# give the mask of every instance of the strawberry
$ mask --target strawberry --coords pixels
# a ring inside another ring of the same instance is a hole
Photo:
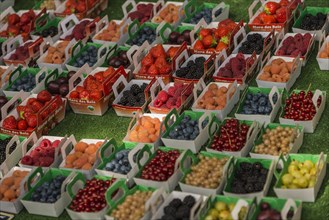
[[[84,90],[84,87],[80,86],[77,86],[76,89],[76,91],[80,93],[81,92]]]
[[[75,91],[72,91],[69,96],[70,99],[79,99],[79,92]]]
[[[30,116],[26,117],[26,120],[29,127],[35,128],[37,125],[37,119],[36,115],[28,115]]]
[[[211,35],[212,33],[211,29],[201,29],[199,33],[199,39],[201,40],[207,36]]]
[[[154,62],[154,58],[153,58],[151,53],[148,53],[142,60],[142,66],[148,67],[152,65]]]
[[[150,52],[154,58],[162,57],[166,57],[166,53],[162,45],[163,44],[159,44],[155,46],[150,50]]]
[[[265,5],[264,10],[266,14],[270,15],[274,15],[276,13],[276,9],[277,10],[282,6],[278,3],[274,2],[269,1],[271,2],[267,2]]]
[[[221,38],[220,42],[222,42],[227,45],[229,44],[229,38],[226,36]]]
[[[214,36],[209,35],[205,37],[202,39],[202,42],[205,48],[210,48],[217,44],[216,40],[212,37]]]
[[[16,14],[10,14],[8,17],[8,24],[10,25],[14,25],[20,21],[20,17]]]
[[[103,72],[98,72],[94,75],[97,81],[102,83],[105,79],[104,75],[103,77]]]
[[[148,68],[149,67],[144,66],[143,65],[139,71],[139,74],[147,74]]]
[[[20,120],[19,119],[18,124],[17,126],[19,130],[26,130],[28,126],[27,127],[27,122],[24,120]]]
[[[204,50],[205,49],[203,44],[201,40],[197,40],[194,45],[194,49],[199,50]]]
[[[165,58],[163,57],[158,57],[155,62],[154,64],[158,69],[167,64],[167,62]]]
[[[157,107],[158,108],[162,106],[163,104],[163,102],[158,99],[155,99],[154,104],[153,102],[154,107]]]
[[[173,59],[177,52],[179,48],[180,47],[170,47],[168,51],[167,50],[167,55],[171,58],[169,59]]]
[[[32,110],[36,113],[40,111],[40,109],[42,109],[44,105],[40,102],[38,101],[36,101],[32,103],[31,106]]]
[[[6,129],[17,129],[17,121],[14,116],[10,116],[6,118],[5,118],[3,122],[3,125],[2,126]]]
[[[158,75],[159,73],[159,72],[155,65],[153,63],[149,68],[147,72],[147,74],[152,75]]]
[[[82,100],[88,100],[90,96],[90,93],[86,90],[85,89],[79,93],[79,98]]]
[[[286,7],[283,7],[279,8],[276,12],[276,18],[279,23],[284,23],[286,21],[287,17],[287,9]]]
[[[103,95],[101,91],[99,91],[93,90],[95,91],[91,91],[90,94],[90,99],[96,101],[100,100],[101,99]]]
[[[216,32],[219,37],[220,38],[226,36],[230,35],[229,34],[229,30],[226,28],[219,28],[221,29],[217,29]]]
[[[29,98],[27,101],[27,105],[30,105],[34,102],[38,100],[35,98]]]
[[[18,113],[20,118],[25,119],[25,113],[34,113],[34,112],[31,107],[27,106],[22,106],[20,105],[16,107],[16,109]]]
[[[42,90],[44,91],[39,92],[37,96],[37,100],[43,103],[44,103],[51,100],[52,95],[46,90]]]
[[[17,36],[20,32],[20,26],[10,25],[9,25],[7,29],[8,35],[11,36]]]
[[[275,15],[264,15],[262,21],[264,24],[270,24],[277,23],[277,21],[275,17],[273,16]]]
[[[167,92],[163,90],[158,93],[158,97],[157,100],[158,98],[161,102],[165,103],[168,99],[169,97]]]
[[[217,45],[216,47],[216,51],[220,52],[221,51],[227,48],[228,47],[227,44],[223,43],[225,42],[220,41]]]
[[[171,66],[167,64],[163,65],[160,69],[159,67],[159,72],[161,75],[165,75],[170,73],[171,71]]]

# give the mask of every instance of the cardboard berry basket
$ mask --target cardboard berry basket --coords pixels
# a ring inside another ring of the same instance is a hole
[[[258,15],[264,11],[265,4],[262,3],[264,2],[260,0],[256,0],[258,1],[255,1],[250,5],[248,9],[249,19],[248,25],[250,30],[253,31],[262,31],[269,32],[273,30],[273,28],[276,32],[283,31],[286,33],[288,32],[290,27],[293,25],[294,17],[291,12],[293,11],[292,8],[293,5],[296,4],[297,0],[292,0],[288,6],[287,5],[287,10],[286,21],[282,23],[274,23],[268,24],[254,23],[255,18],[259,16]],[[260,1],[261,3],[260,7],[256,10],[257,4],[258,6]],[[276,1],[274,2],[278,2],[280,1]]]
[[[216,48],[202,49],[194,49],[195,44],[197,41],[195,40],[197,40],[194,35],[199,32],[201,28],[216,28],[217,30],[219,22],[211,22],[208,26],[204,20],[205,19],[201,19],[199,23],[195,26],[194,30],[192,30],[190,34],[192,45],[190,49],[190,52],[193,54],[212,54],[215,52],[217,55],[221,53],[221,51],[218,51],[214,49]],[[228,46],[225,50],[226,50],[226,54],[230,55],[234,49],[234,37],[238,32],[241,29],[245,29],[245,24],[242,19],[241,21],[235,23],[237,24],[237,25],[233,31],[231,32],[229,41]]]
[[[65,48],[64,51],[65,56],[65,60],[59,64],[54,62],[53,58],[52,61],[52,63],[48,62],[47,62],[46,58],[48,55],[49,51],[47,50],[42,49],[40,55],[40,56],[36,62],[40,68],[46,67],[48,69],[53,70],[57,68],[60,69],[65,70],[66,68],[66,63],[70,60],[71,56],[71,51],[70,51],[72,48],[76,43],[76,42],[73,38]],[[43,43],[39,46],[42,48],[48,47],[49,46],[57,48],[60,43],[65,42],[61,40],[59,40],[55,43],[48,45],[45,43]],[[60,57],[57,58],[61,59]]]
[[[23,203],[22,205],[21,200],[27,191],[26,185],[28,177],[28,173],[21,181],[18,187],[15,186],[17,190],[21,191],[17,199],[12,201],[8,201],[0,200],[0,211],[3,212],[7,212],[17,214],[24,208]],[[0,185],[2,185],[3,181],[7,178],[12,177],[15,172],[15,171],[19,170],[20,171],[26,171],[30,173],[31,169],[19,167],[17,166],[9,167],[2,165],[0,168],[0,172],[3,177],[0,181]]]
[[[275,123],[271,123],[261,128],[261,129],[260,133],[259,133],[257,138],[254,143],[254,146],[250,152],[250,157],[253,158],[268,159],[273,160],[277,160],[279,159],[279,155],[264,154],[256,153],[254,148],[258,145],[263,143],[263,139],[262,137],[265,133],[267,129],[273,130],[274,129],[278,127],[282,127],[284,128],[288,127],[290,128],[294,128],[294,132],[296,132],[296,138],[289,143],[290,151],[287,153],[297,153],[301,146],[302,146],[304,134],[304,129],[302,126],[296,125],[288,125]]]
[[[103,64],[102,63],[101,67],[108,67],[110,66],[110,62],[113,57],[118,56],[121,52],[125,51],[128,59],[129,61],[129,66],[125,68],[126,73],[128,73],[128,79],[129,81],[132,77],[132,72],[134,69],[133,61],[132,58],[132,54],[137,51],[137,50],[139,47],[135,45],[130,47],[122,46],[120,46],[117,44],[113,45],[110,45]]]
[[[150,180],[142,178],[142,172],[146,165],[157,155],[157,151],[170,152],[168,151],[176,150],[178,149],[176,149],[169,147],[161,147],[157,149],[155,147],[153,150],[151,146],[145,145],[139,152],[137,157],[138,173],[133,177],[134,182],[138,185],[142,185],[155,188],[163,188],[165,191],[170,192],[174,190],[182,176],[182,173],[179,167],[180,162],[186,152],[186,151],[179,150],[180,151],[180,155],[176,160],[173,174],[165,181],[162,181]]]
[[[237,82],[235,80],[232,84],[230,83],[222,82],[213,82],[207,85],[206,85],[202,79],[196,84],[196,85],[193,91],[194,98],[194,102],[191,108],[193,111],[200,112],[211,113],[215,114],[218,119],[222,120],[231,112],[235,105],[239,102],[240,93]],[[200,100],[202,99],[205,94],[209,89],[209,87],[214,84],[220,87],[226,87],[228,88],[226,96],[226,102],[225,106],[221,109],[218,109],[210,110],[199,107]],[[231,87],[230,84],[232,85]]]
[[[329,70],[329,58],[321,58],[320,56],[321,50],[322,52],[329,43],[329,35],[326,37],[325,33],[322,33],[321,39],[319,41],[318,53],[317,54],[316,59],[318,63],[320,70]]]
[[[274,121],[275,118],[278,113],[281,106],[283,89],[279,89],[275,86],[271,88],[266,88],[248,87],[244,92],[241,98],[237,109],[235,113],[235,117],[240,120],[253,120],[257,121],[261,123],[268,124]],[[272,109],[271,113],[269,115],[259,114],[244,114],[242,113],[244,105],[246,99],[248,94],[256,94],[259,93],[268,95],[270,103],[271,103]],[[275,103],[274,101],[274,96],[276,93],[277,99]],[[287,123],[282,123],[285,124]]]
[[[255,207],[254,212],[249,215],[251,220],[256,220],[258,215],[262,212],[261,209],[261,204],[264,203],[268,203],[272,209],[276,210],[280,213],[281,219],[286,219],[299,220],[301,219],[302,207],[302,201],[298,200],[294,200],[289,198],[287,199],[278,198],[270,197],[263,197],[265,198],[261,198],[258,202],[258,205]],[[293,215],[291,218],[287,218],[289,211],[293,211]]]
[[[124,143],[120,145],[113,139],[111,139],[101,148],[100,153],[100,158],[101,162],[100,163],[95,170],[98,175],[106,176],[110,176],[119,179],[124,179],[130,184],[128,185],[133,185],[133,178],[137,173],[138,171],[138,167],[134,159],[137,155],[139,151],[144,145],[140,144],[130,143]],[[116,154],[123,150],[129,150],[128,159],[131,169],[127,174],[123,174],[116,172],[107,170],[106,167],[107,164],[115,159]]]
[[[61,148],[66,141],[67,137],[51,136],[43,136],[38,139],[37,138],[34,132],[32,135],[34,135],[34,139],[29,141],[30,140],[28,140],[22,144],[22,155],[23,157],[27,155],[31,156],[33,152],[36,148],[40,146],[41,142],[45,139],[47,139],[53,142],[57,140],[61,141],[60,142],[53,152],[54,154],[52,155],[54,159],[52,163],[48,166],[44,166],[40,165],[39,166],[31,165],[27,165],[22,163],[22,159],[20,160],[18,164],[20,167],[24,167],[32,169],[36,167],[40,167],[45,171],[49,170],[51,168],[55,168],[59,166],[62,161]],[[28,145],[33,145],[29,148],[28,150]],[[33,144],[29,143],[32,142]]]
[[[147,107],[150,100],[150,96],[149,94],[150,88],[155,81],[155,78],[151,80],[140,80],[134,79],[129,82],[122,76],[121,75],[113,85],[112,87],[114,94],[115,98],[112,104],[112,106],[118,116],[129,117],[133,117],[133,116],[137,111],[141,111],[143,113],[147,111]],[[145,103],[141,106],[126,106],[119,104],[121,97],[123,97],[123,92],[128,90],[130,89],[132,85],[136,84],[140,86],[144,84],[143,83],[149,84],[148,85],[144,91],[145,97]]]
[[[104,217],[109,210],[109,206],[108,204],[101,210],[97,212],[77,212],[70,209],[70,206],[71,202],[70,202],[68,206],[67,205],[66,210],[69,215],[71,219],[76,219],[89,220],[94,219],[92,220],[100,219],[104,219]],[[69,197],[71,197],[71,201],[75,198],[75,197],[79,191],[84,189],[86,184],[87,179],[80,173],[77,173],[73,179],[67,184],[66,189],[68,193]],[[110,185],[113,185],[117,180],[111,177],[108,177],[96,175],[93,178],[105,181],[109,180],[110,181],[115,181]],[[113,199],[114,199],[117,198],[115,194]],[[105,193],[105,199],[107,199]],[[111,186],[110,186],[107,191],[109,190]]]
[[[40,37],[41,36],[43,31],[48,29],[51,27],[55,27],[57,30],[57,34],[53,36],[49,36],[53,42],[56,42],[60,37],[63,33],[62,29],[60,24],[62,20],[62,18],[56,17],[54,17],[52,13],[46,13],[39,17],[35,20],[35,30],[33,30],[30,34],[32,39],[36,39]]]
[[[316,110],[316,114],[314,116],[311,120],[299,121],[300,120],[289,119],[285,118],[284,114],[285,114],[284,110],[286,106],[285,103],[282,107],[282,110],[279,117],[280,124],[299,125],[303,126],[304,128],[304,132],[307,133],[314,133],[314,132],[321,117],[325,107],[326,93],[325,91],[321,91],[317,89],[318,90],[313,91],[313,95],[312,100]],[[317,105],[317,101],[320,96],[321,98],[321,103],[319,107]],[[298,93],[302,90],[294,90],[291,92],[296,92]]]
[[[40,47],[41,43],[45,41],[49,42],[50,40],[50,38],[46,39],[46,38],[39,37],[38,39],[34,40],[29,40],[22,44],[24,45],[27,43],[31,42],[32,43],[29,47],[28,45],[28,52],[29,56],[27,59],[23,60],[11,58],[11,56],[15,53],[17,49],[14,50],[6,54],[3,58],[4,63],[9,66],[12,64],[12,65],[16,66],[21,65],[25,67],[27,67],[33,62],[37,60],[40,55]],[[16,40],[13,40],[7,44],[10,48],[9,44],[13,44],[16,43]]]
[[[198,13],[204,9],[211,9],[212,11],[211,17],[211,21],[206,23],[215,22],[219,22],[228,18],[229,16],[229,8],[231,7],[223,2],[219,3],[220,4],[215,3],[203,2],[200,6],[199,3],[195,0],[191,0],[193,1],[190,1],[185,5],[184,10],[186,17],[183,21],[182,19],[182,25],[196,26],[195,25],[195,24],[190,23],[191,19]],[[216,15],[216,11],[220,9],[222,9],[222,12],[218,15]]]
[[[238,56],[238,54],[232,54],[227,57],[226,50],[223,50],[216,58],[214,62],[215,69],[212,78],[213,78],[215,82],[231,82],[237,81],[237,83],[241,85],[238,87],[242,90],[247,86],[255,73],[257,71],[258,61],[259,63],[263,55],[256,55],[255,51],[251,54],[243,54],[244,57],[246,61],[245,71],[243,77],[239,78],[237,77],[229,78],[231,77],[218,76],[219,70],[229,63],[231,59]]]
[[[245,29],[240,29],[233,39],[234,41],[234,49],[232,52],[233,54],[237,54],[243,43],[248,41],[248,36],[252,35],[253,34],[260,34],[263,38],[264,39],[263,44],[263,49],[261,53],[257,54],[258,56],[259,54],[258,58],[262,58],[264,56],[273,49],[275,44],[276,36],[273,30],[269,32],[262,32],[252,31],[248,33],[247,34]],[[238,44],[238,40],[241,36],[243,39]]]
[[[145,40],[138,42],[137,46],[141,46],[146,42],[152,46],[153,46],[156,44],[160,43],[160,38],[158,35],[158,28],[159,24],[151,23],[152,22],[139,23],[137,19],[136,19],[128,25],[128,38],[125,43],[124,41],[124,46],[130,46],[137,45],[133,43],[132,40],[137,37],[139,33],[144,27],[148,27],[156,32],[156,37],[153,42],[150,43],[148,40]]]
[[[35,68],[24,68],[21,66],[17,66],[16,69],[11,72],[8,82],[6,82],[3,86],[3,91],[6,96],[11,97],[12,97],[19,93],[24,93],[25,95],[29,95],[32,93],[24,90],[26,90],[26,89],[25,85],[22,85],[24,78],[30,74],[34,75],[35,81],[35,86],[41,82],[46,76],[48,72],[46,68],[40,69],[42,70]],[[18,86],[17,85],[18,83],[22,83]]]
[[[222,190],[224,187],[226,181],[226,177],[225,173],[227,169],[228,162],[234,157],[223,154],[217,153],[213,153],[202,151],[197,156],[192,153],[192,151],[187,150],[187,151],[184,155],[184,156],[180,162],[180,169],[182,170],[183,176],[179,182],[180,189],[184,192],[199,194],[206,196],[210,196],[216,194],[220,194]],[[200,161],[201,160],[197,157],[199,156],[203,156],[207,158],[213,158],[220,159],[227,158],[228,160],[224,166],[222,170],[222,175],[220,178],[220,182],[216,188],[206,188],[199,186],[195,186],[187,184],[185,180],[188,174],[192,172],[191,166],[193,166],[197,165]]]
[[[165,207],[169,205],[169,204],[172,200],[177,199],[183,200],[185,197],[190,196],[194,197],[194,198],[196,202],[190,210],[190,219],[198,219],[198,213],[201,206],[205,199],[205,197],[201,195],[197,194],[193,194],[184,192],[176,191],[172,191],[165,199],[161,205],[157,210],[155,214],[153,215],[151,219],[153,220],[160,219],[165,215],[164,210]]]
[[[286,33],[285,36],[283,32],[281,32],[277,35],[276,42],[276,50],[274,54],[276,56],[280,56],[278,55],[278,52],[281,47],[282,47],[284,40],[291,36],[292,37],[293,37],[298,34],[301,34],[299,33]],[[315,34],[311,34],[312,36],[312,37],[307,48],[307,53],[306,51],[305,55],[300,55],[300,57],[302,61],[303,66],[307,65],[306,64],[306,63],[310,57],[310,55],[315,46]],[[298,56],[284,55],[279,55],[283,57],[292,57],[296,58]],[[303,33],[302,35],[304,35]]]
[[[141,185],[136,185],[129,189],[128,188],[124,180],[120,179],[121,180],[116,181],[108,190],[106,193],[106,199],[108,204],[110,208],[105,217],[106,220],[112,220],[117,219],[113,216],[112,215],[114,210],[117,210],[118,206],[125,202],[126,200],[127,199],[138,191],[141,192],[146,192],[151,191],[152,193],[151,197],[147,200],[145,204],[140,204],[145,206],[143,216],[140,220],[146,220],[151,219],[152,213],[153,215],[155,210],[154,209],[160,207],[156,205],[156,204],[162,200],[164,200],[165,194],[162,189],[158,189]]]
[[[165,85],[162,80],[161,78],[157,78],[157,80],[152,86],[150,90],[151,90],[151,100],[152,100],[148,106],[149,109],[151,113],[156,114],[167,114],[174,108],[176,109],[178,113],[180,113],[191,106],[193,99],[192,88],[193,90],[194,85],[195,84],[191,82],[184,85],[186,86],[179,97],[177,97],[177,101],[179,98],[181,101],[181,105],[177,108],[177,104],[171,108],[165,107],[160,106],[160,107],[155,106],[156,101],[158,98],[158,96],[156,96],[157,92],[160,92],[155,89],[159,86],[161,87],[161,91],[164,91],[168,93],[169,88],[170,88],[176,84],[172,82],[171,82]]]
[[[124,17],[123,20],[125,20],[129,18],[132,20],[137,20],[140,18],[136,17],[132,17],[128,16],[129,14],[134,13],[134,12],[140,10],[138,9],[141,4],[149,4],[153,5],[153,10],[152,8],[151,14],[149,20],[145,20],[141,22],[143,23],[146,22],[150,20],[162,9],[164,4],[165,4],[163,0],[159,0],[155,2],[141,1],[136,2],[135,0],[128,0],[124,2],[121,7],[123,12]],[[131,8],[130,10],[128,9]]]
[[[274,172],[277,181],[276,182],[273,189],[278,198],[294,199],[303,201],[308,202],[315,202],[316,198],[326,174],[326,165],[327,155],[322,152],[318,155],[306,154],[290,154],[285,158],[281,155],[279,159],[278,164],[282,165],[283,169],[279,173],[276,169]],[[282,181],[281,179],[284,174],[288,173],[288,167],[292,161],[304,162],[309,159],[316,166],[315,169],[314,186],[306,188],[291,188],[283,187]]]
[[[203,220],[207,219],[208,214],[213,207],[216,211],[215,204],[219,202],[223,203],[228,207],[229,207],[234,204],[234,208],[230,210],[230,214],[232,218],[233,219],[237,219],[246,220],[251,213],[252,215],[252,207],[255,206],[256,201],[253,199],[239,198],[220,195],[212,195],[208,197],[207,198],[203,203],[200,209],[198,218]],[[240,213],[244,211],[242,210],[246,207],[245,214],[241,219],[240,217]]]
[[[25,137],[20,137],[16,135],[12,137],[8,135],[4,134],[0,134],[0,140],[4,140],[8,138],[12,138],[11,139],[6,146],[0,146],[5,148],[5,159],[0,165],[0,167],[4,166],[8,167],[12,167],[16,166],[17,162],[22,155],[22,144],[25,143],[26,139]],[[11,147],[14,144],[16,144],[16,146],[12,151]],[[0,174],[0,180],[1,178],[1,172]]]
[[[60,4],[56,9],[54,12],[55,15],[59,17],[65,17],[69,16],[73,14],[74,15],[80,20],[90,16],[95,10],[103,4],[103,2],[107,2],[107,0],[95,0],[93,5],[90,5],[88,0],[81,0],[84,1],[84,4],[80,3],[82,2],[78,3],[82,5],[83,6],[84,5],[85,6],[85,10],[81,12],[75,12],[75,9],[73,5],[66,6],[67,3],[69,3],[69,0],[66,0]],[[73,12],[72,10],[73,8]]]
[[[174,45],[169,43],[169,37],[172,32],[177,32],[180,34],[185,31],[187,30],[191,31],[195,28],[192,26],[187,26],[179,25],[179,26],[167,23],[168,22],[162,22],[158,27],[158,31],[160,38],[160,43],[167,45],[176,46]],[[190,42],[192,38],[190,36]],[[188,46],[190,45],[189,43]],[[193,43],[192,41],[191,43]]]
[[[192,54],[190,55],[187,48],[182,50],[182,51],[177,57],[174,64],[175,66],[174,70],[175,70],[172,76],[174,82],[189,83],[193,82],[194,84],[198,83],[201,78],[205,81],[207,82],[211,81],[211,77],[215,69],[215,65],[214,65],[216,57],[216,54],[214,53],[210,55],[206,54]],[[185,78],[177,76],[177,71],[181,68],[186,67],[188,66],[188,62],[191,61],[195,62],[195,60],[200,57],[204,57],[206,61],[204,62],[203,71],[203,75],[199,78],[193,79]]]
[[[12,52],[12,51],[16,50],[17,47],[24,44],[23,41],[23,39],[21,35],[17,35],[17,36],[9,38],[0,38],[0,42],[2,42],[1,48],[2,54],[2,56],[0,58],[0,62],[1,64],[5,64],[3,59],[7,54]],[[11,65],[6,65],[9,66]]]
[[[120,76],[127,78],[127,74],[123,68],[123,67],[118,68],[115,72],[103,80],[102,84],[102,96],[99,100],[78,98],[71,98],[71,92],[75,90],[78,86],[83,87],[87,78],[83,78],[83,73],[88,73],[88,76],[93,76],[99,72],[103,72],[107,70],[107,68],[103,68],[97,67],[93,71],[89,71],[85,64],[78,72],[78,73],[71,77],[69,81],[69,88],[73,88],[69,94],[68,92],[67,97],[69,104],[74,112],[77,114],[82,114],[102,116],[107,111],[111,104],[114,99],[114,93],[112,87],[113,85]],[[74,87],[73,84],[79,77],[82,81]]]
[[[4,93],[3,91],[5,86],[8,85],[9,78],[12,73],[16,68],[16,67],[12,65],[8,66],[1,66],[0,64],[0,69],[4,70],[3,74],[0,77],[0,89],[2,89],[2,90],[1,94],[5,94]]]
[[[100,146],[96,153],[96,159],[91,169],[87,170],[82,169],[68,168],[66,166],[66,157],[71,154],[76,152],[75,151],[74,147],[77,143],[76,139],[74,135],[71,135],[71,136],[67,138],[61,149],[61,154],[63,158],[62,162],[60,163],[59,168],[61,169],[78,172],[84,175],[87,179],[91,179],[94,174],[96,173],[95,170],[98,165],[99,165],[100,161],[100,157],[99,152],[101,151],[102,147],[108,143],[108,139],[107,138],[103,139],[83,139],[79,140],[88,144],[95,144],[98,142],[103,142],[102,146]]]
[[[157,132],[154,134],[158,136],[156,140],[153,142],[135,142],[130,140],[130,136],[131,134],[137,127],[142,125],[141,118],[146,117],[150,117],[154,119],[159,119],[162,125],[162,123],[163,121],[166,116],[166,114],[162,114],[146,113],[142,114],[142,113],[138,111],[134,116],[129,124],[126,135],[123,139],[123,141],[124,143],[135,144],[137,143],[151,145],[149,146],[154,146],[156,147],[161,146],[162,142],[161,143],[161,138],[163,130],[163,127],[161,130],[161,125],[160,126],[158,135]]]
[[[210,138],[205,148],[207,152],[215,154],[223,154],[238,157],[246,157],[250,151],[261,127],[260,123],[256,121],[238,120],[240,124],[241,123],[248,125],[249,127],[248,131],[246,135],[246,140],[244,146],[238,151],[218,151],[214,149],[211,148],[215,136],[219,136],[221,133],[221,127],[224,126],[227,120],[232,119],[230,118],[225,118],[223,122],[220,122],[217,117],[213,117],[213,118],[210,122],[208,132]]]
[[[76,25],[77,25],[84,21],[88,21],[89,22],[85,27],[85,37],[82,39],[78,39],[80,40],[84,43],[86,43],[90,37],[94,36],[96,28],[96,24],[99,20],[99,18],[92,19],[90,18],[85,18],[79,21],[76,17],[75,15],[71,15],[67,17],[66,17],[61,21],[60,25],[63,32],[63,33],[64,34],[60,35],[60,40],[64,40],[73,33],[73,31]],[[74,24],[72,27],[71,24],[74,23]]]
[[[207,141],[209,137],[207,132],[211,118],[211,114],[206,112],[184,111],[180,116],[176,109],[172,109],[170,113],[168,113],[163,123],[165,127],[165,132],[162,136],[161,139],[165,146],[166,146],[181,150],[190,150],[194,153],[199,152],[201,148]],[[176,139],[172,139],[169,137],[169,133],[174,130],[175,126],[179,125],[185,116],[189,116],[193,120],[198,120],[198,125],[199,133],[194,140]],[[204,126],[205,122],[207,124]]]
[[[129,24],[132,22],[130,18],[129,18],[125,20],[113,20],[109,21],[108,19],[108,15],[105,15],[100,21],[96,23],[96,28],[95,32],[96,34],[92,37],[92,41],[95,43],[102,44],[106,44],[104,43],[111,45],[117,44],[118,45],[123,45],[128,39],[128,32],[127,32]],[[122,25],[120,28],[120,33],[119,37],[117,41],[111,41],[100,39],[99,40],[100,35],[104,32],[105,33],[110,30],[108,29],[111,22],[113,22],[117,25]]]
[[[155,45],[151,44],[151,46],[146,40],[136,51],[134,55],[132,57],[133,64],[135,68],[133,71],[133,78],[138,79],[145,79],[150,80],[156,77],[157,78],[161,78],[165,84],[168,84],[171,80],[173,71],[175,71],[177,67],[177,61],[179,54],[181,54],[183,50],[187,50],[187,46],[184,42],[181,46],[174,46],[178,48],[178,49],[176,53],[173,58],[169,58],[169,56],[167,53],[171,47],[167,45],[162,45],[166,53],[166,59],[170,59],[171,64],[170,65],[171,69],[170,73],[153,75],[146,73],[139,73],[142,68],[142,64],[143,60],[150,52]],[[156,61],[155,59],[154,64]]]
[[[71,199],[66,190],[67,184],[73,179],[76,174],[70,171],[52,168],[47,171],[43,171],[41,167],[38,167],[32,171],[28,178],[27,183],[28,192],[24,196],[21,201],[24,206],[27,210],[29,214],[30,214],[55,217],[59,217],[71,201]],[[60,197],[53,203],[33,201],[32,196],[36,189],[45,183],[51,181],[58,176],[66,176],[61,186]],[[38,175],[40,179],[37,181],[32,182]]]
[[[329,11],[329,7],[312,7],[308,6],[303,9],[301,7],[297,7],[297,10],[299,10],[299,16],[297,19],[295,16],[295,21],[292,27],[292,31],[295,33],[310,33],[315,35],[315,40],[319,41],[323,32],[329,29],[329,17],[328,15]],[[305,30],[301,28],[301,25],[304,18],[307,14],[310,14],[316,17],[317,13],[322,13],[326,15],[327,17],[325,22],[322,28],[318,30],[312,30],[314,31],[309,30]]]
[[[271,88],[275,86],[280,89],[284,89],[288,91],[289,91],[294,84],[297,79],[300,75],[301,74],[302,62],[300,59],[300,56],[297,56],[296,58],[280,56],[271,56],[270,58],[270,52],[263,60],[261,63],[261,69],[259,73],[256,78],[257,86],[260,88]],[[280,82],[263,80],[262,81],[261,76],[264,72],[264,67],[270,65],[271,65],[272,61],[278,59],[282,59],[286,62],[293,62],[292,67],[294,67],[291,73],[290,72],[290,77],[287,82]]]
[[[276,165],[276,161],[264,159],[246,158],[241,158],[243,157],[239,158],[235,158],[229,162],[226,174],[227,175],[227,179],[225,187],[223,192],[224,196],[230,196],[235,197],[252,199],[256,197],[258,199],[259,199],[266,196],[270,187],[272,178]],[[262,191],[250,193],[240,194],[238,194],[231,192],[232,184],[233,179],[235,170],[242,162],[254,163],[257,162],[261,163],[264,168],[268,169],[268,171],[265,184],[264,185]]]
[[[39,112],[35,114],[36,116],[36,122],[37,126],[33,129],[28,130],[8,129],[3,127],[3,122],[5,118],[10,116],[14,116],[16,120],[20,117],[18,111],[12,111],[8,114],[7,112],[12,104],[19,100],[24,100],[20,105],[26,106],[28,98],[22,93],[18,93],[18,94],[5,104],[1,110],[2,112],[3,119],[0,124],[0,132],[6,134],[13,136],[14,135],[22,136],[26,137],[30,136],[34,131],[38,138],[44,134],[48,134],[49,130],[53,128],[60,122],[64,119],[65,116],[66,100],[61,98],[58,96],[53,96],[49,103],[43,107]],[[29,97],[30,98],[35,98],[38,96],[34,94]]]
[[[151,20],[152,23],[156,23],[159,24],[163,22],[170,22],[167,24],[170,24],[174,26],[175,27],[179,25],[185,17],[185,14],[184,9],[188,1],[181,2],[173,1],[169,1],[165,2],[161,9],[161,10],[158,11]],[[171,7],[179,7],[177,17],[177,21],[173,21],[173,19],[168,20],[165,18],[164,20],[163,17],[168,15],[168,11],[172,10],[171,9]]]
[[[67,69],[70,71],[76,71],[84,65],[87,64],[93,70],[98,67],[99,67],[104,63],[106,56],[108,49],[109,51],[109,46],[106,44],[98,44],[86,42],[84,45],[82,41],[78,41],[72,48],[71,55],[71,59],[65,64]],[[98,48],[97,53],[97,60],[93,65],[87,62],[83,62],[82,66],[75,65],[77,61],[77,57],[78,58],[84,53],[88,53],[88,48],[91,46]]]

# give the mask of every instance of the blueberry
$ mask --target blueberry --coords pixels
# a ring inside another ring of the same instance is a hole
[[[193,133],[194,129],[191,127],[187,127],[189,128],[186,128],[187,133]]]

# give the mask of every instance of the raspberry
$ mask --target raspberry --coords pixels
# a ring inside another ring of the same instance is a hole
[[[166,102],[167,101],[169,97],[166,91],[160,91],[158,95],[158,99],[163,102]]]
[[[176,89],[174,86],[171,86],[168,90],[168,95],[170,96],[174,96]]]

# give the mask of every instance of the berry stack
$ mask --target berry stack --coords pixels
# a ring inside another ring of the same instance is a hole
[[[130,89],[123,91],[123,94],[118,103],[119,105],[133,107],[140,107],[144,105],[146,100],[145,101],[145,96],[144,92],[147,86],[146,82],[145,84],[144,82],[141,86],[137,84],[133,84],[130,88]]]

